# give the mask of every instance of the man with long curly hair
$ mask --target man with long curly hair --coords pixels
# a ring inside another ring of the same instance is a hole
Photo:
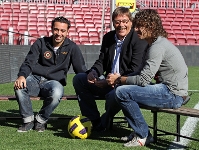
[[[150,46],[147,52],[146,57],[146,61],[141,70],[138,74],[134,74],[126,76],[121,76],[118,74],[109,74],[107,78],[108,84],[115,86],[116,84],[123,85],[116,88],[116,99],[120,105],[125,116],[127,120],[133,131],[130,136],[122,137],[121,140],[128,142],[123,145],[127,147],[138,146],[143,146],[149,144],[147,140],[149,129],[139,108],[139,104],[160,108],[178,108],[182,105],[188,94],[188,69],[183,57],[178,48],[170,42],[167,38],[167,34],[162,25],[161,19],[158,13],[154,10],[146,9],[138,12],[135,16],[134,23],[135,29],[140,39],[145,39]],[[155,76],[157,80],[157,82],[153,84],[150,83]]]

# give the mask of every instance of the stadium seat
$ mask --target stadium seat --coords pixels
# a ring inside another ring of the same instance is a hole
[[[39,37],[44,36],[48,36],[49,35],[48,31],[44,29],[45,30],[39,30],[38,33]]]
[[[199,35],[196,35],[196,44],[198,44],[199,46]]]
[[[84,18],[84,22],[85,24],[89,23],[90,24],[94,24],[93,20],[90,18]]]
[[[38,10],[37,5],[36,3],[29,3],[29,10]]]
[[[192,22],[199,23],[199,18],[194,18],[193,17]]]
[[[82,20],[83,22],[83,18],[84,14],[76,14],[73,16],[75,20],[76,19],[78,18]]]
[[[189,29],[190,30],[186,29],[184,30],[183,31],[184,35],[189,35],[193,36],[194,35],[193,31]]]
[[[196,37],[193,35],[186,35],[186,40],[188,45],[195,45],[196,43]]]
[[[81,36],[83,37],[79,37],[79,40],[81,44],[88,43],[90,43],[89,38],[88,36]]]
[[[64,10],[64,6],[62,5],[55,5],[55,9],[56,11],[59,10],[59,11]]]
[[[182,14],[175,14],[175,18],[179,18],[183,19],[185,16]]]
[[[164,22],[173,22],[173,21],[175,17],[173,18],[164,18]],[[168,17],[168,16],[167,15],[167,17]]]
[[[96,37],[99,37],[99,35],[97,31],[91,31],[89,32],[88,33],[89,37],[94,37],[92,36]]]
[[[79,37],[88,37],[88,32],[86,31],[82,31],[78,32]]]
[[[18,2],[13,2],[11,6],[12,9],[14,10],[18,9],[16,10],[20,10],[20,3]]]
[[[168,15],[170,15],[171,13],[171,15],[175,14],[175,9],[173,8],[167,8],[165,13]]]
[[[192,8],[185,8],[184,10],[184,14],[190,14],[188,15],[192,14],[193,10]]]
[[[170,40],[174,45],[178,44],[176,42],[176,36],[172,34],[173,35],[169,35],[168,38],[169,42]]]
[[[94,28],[95,27],[94,24],[95,23],[87,22],[85,25],[86,28]]]
[[[175,15],[180,15],[183,13],[183,9],[181,8],[175,8]],[[176,16],[176,17],[177,17],[178,16]]]
[[[164,8],[159,7],[157,10],[157,11],[161,16],[161,14],[165,14],[166,13],[166,9]]]
[[[181,23],[183,20],[183,18],[175,17],[173,21],[176,22]]]
[[[90,38],[90,43],[94,45],[99,45],[100,43],[100,38],[98,37],[93,37],[95,36],[91,37]]]
[[[175,34],[177,41],[178,44],[181,45],[188,45],[186,43],[186,39],[185,35],[177,34]]]
[[[188,23],[192,22],[192,19],[190,18],[183,18],[183,22],[188,22]]]
[[[47,6],[45,5],[47,4],[41,3],[37,3],[37,9],[40,10],[45,11]]]

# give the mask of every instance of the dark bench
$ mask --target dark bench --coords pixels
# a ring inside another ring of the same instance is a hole
[[[152,128],[150,125],[149,127],[153,129],[154,142],[157,142],[157,136],[169,135],[173,135],[176,136],[176,141],[179,142],[181,137],[196,141],[199,141],[199,139],[194,138],[181,135],[180,132],[180,118],[181,114],[183,116],[198,117],[199,119],[199,110],[191,108],[187,108],[183,106],[181,108],[175,109],[160,109],[152,107],[141,105],[140,104],[140,108],[143,109],[150,110],[153,115],[153,124]],[[158,113],[167,113],[176,115],[176,132],[174,133],[162,130],[157,128],[158,123],[157,116]],[[62,100],[77,100],[77,96],[75,95],[67,95],[63,96]],[[0,100],[16,100],[15,96],[0,96]],[[43,99],[40,97],[31,97],[31,100],[38,100]],[[96,97],[96,100],[102,100],[104,99],[100,97]],[[189,96],[185,102],[185,104],[189,101],[190,97]],[[119,118],[123,118],[125,122],[126,121],[124,117],[117,117]],[[69,119],[69,117],[64,117],[64,119]],[[163,134],[158,134],[158,131],[162,133]],[[61,119],[59,118],[51,118],[54,119]],[[62,118],[63,120],[63,117]]]

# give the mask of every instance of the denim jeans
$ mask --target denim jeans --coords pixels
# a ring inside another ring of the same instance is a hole
[[[115,99],[115,90],[110,86],[106,88],[100,88],[96,86],[93,84],[88,83],[87,76],[87,74],[85,73],[80,73],[76,75],[75,75],[73,79],[73,85],[75,90],[78,97],[78,101],[82,115],[88,117],[92,122],[100,119],[100,114],[97,107],[94,96],[99,96],[104,98],[105,96],[106,101],[105,105],[106,113],[103,114],[102,119],[102,123],[105,128],[109,120],[110,119],[108,118],[113,116],[121,109],[119,105]]]
[[[144,87],[139,86],[135,85],[125,85],[117,87],[116,92],[116,99],[121,106],[123,112],[129,124],[136,134],[142,138],[148,137],[148,133],[149,129],[147,124],[145,121],[138,104],[141,104],[154,107],[161,108],[180,108],[183,102],[183,98],[174,94],[170,92],[166,85],[162,84],[155,84],[153,85],[148,85]]]
[[[53,111],[58,105],[59,104],[64,92],[64,89],[62,85],[58,81],[52,80],[48,80],[40,76],[35,75],[31,75],[26,78],[26,82],[27,86],[26,88],[22,89],[15,90],[16,97],[19,105],[20,116],[21,115],[23,119],[24,124],[25,123],[35,120],[34,119],[34,115],[32,105],[30,98],[30,96],[40,96],[44,98],[43,105],[40,110],[36,116],[36,120],[41,123],[46,123]]]

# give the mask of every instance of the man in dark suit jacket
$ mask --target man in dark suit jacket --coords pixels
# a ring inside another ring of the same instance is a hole
[[[114,95],[114,87],[108,85],[105,78],[110,73],[118,73],[123,76],[133,72],[138,71],[143,59],[145,51],[148,46],[147,41],[139,39],[137,34],[132,27],[132,22],[133,18],[128,8],[123,7],[119,7],[114,10],[112,15],[113,25],[115,30],[108,33],[104,35],[99,57],[89,71],[85,73],[80,73],[75,76],[73,80],[73,85],[78,96],[78,100],[82,115],[88,117],[91,121],[93,125],[93,129],[100,130],[104,130],[108,127],[109,119],[114,117],[120,110],[120,107],[116,101]],[[98,96],[105,97],[106,101],[105,108],[106,112],[101,117],[96,104],[94,96]]]

